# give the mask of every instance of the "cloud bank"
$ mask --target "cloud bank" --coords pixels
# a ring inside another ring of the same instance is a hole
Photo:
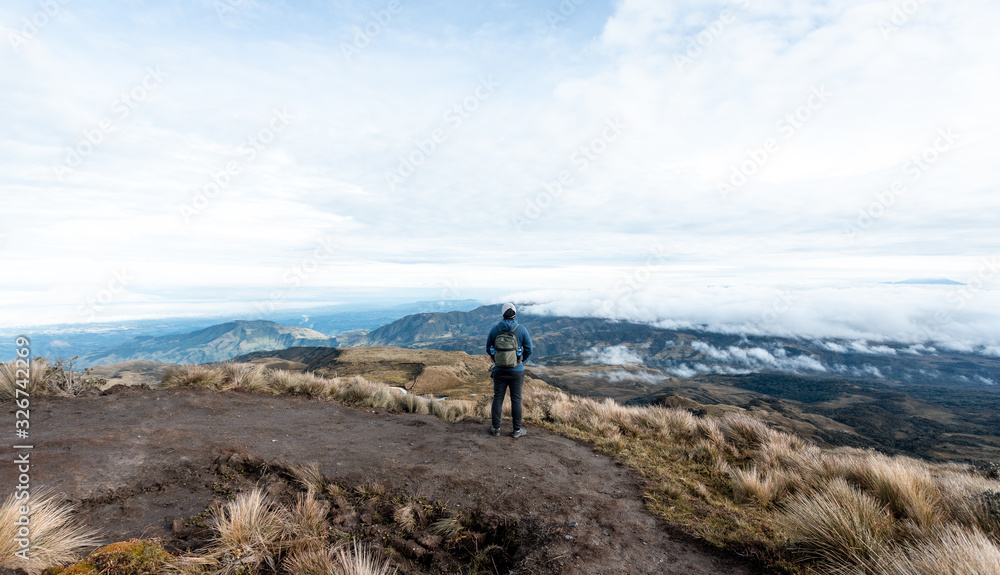
[[[895,342],[911,345],[902,353],[927,353],[936,348],[998,355],[1000,348],[1000,290],[992,287],[954,286],[854,285],[839,287],[675,286],[651,284],[626,292],[612,290],[603,293],[592,291],[531,292],[520,294],[520,301],[535,301],[527,310],[533,313],[608,318],[646,323],[669,329],[690,329],[732,334],[763,335],[798,338],[814,341],[829,351],[878,355],[895,355],[900,352],[884,343]],[[766,350],[746,354],[745,362],[766,363],[783,359]],[[711,355],[730,353],[726,350],[706,350]]]

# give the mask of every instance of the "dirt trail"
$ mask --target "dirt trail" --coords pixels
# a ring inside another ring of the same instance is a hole
[[[262,460],[299,464],[317,462],[324,476],[348,484],[375,479],[403,493],[444,501],[457,508],[486,508],[524,520],[549,535],[535,544],[545,546],[545,564],[526,565],[523,572],[610,573],[747,574],[756,572],[737,558],[725,556],[670,532],[643,507],[639,485],[631,471],[587,446],[536,428],[519,440],[488,435],[486,423],[473,420],[451,425],[430,416],[370,412],[307,399],[185,389],[114,388],[107,396],[33,399],[31,418],[31,475],[33,487],[49,487],[81,504],[83,519],[102,528],[110,541],[139,536],[171,538],[171,521],[202,512],[216,495],[204,485],[219,454],[235,449]],[[0,458],[0,484],[12,488],[16,480],[12,453],[7,448]]]

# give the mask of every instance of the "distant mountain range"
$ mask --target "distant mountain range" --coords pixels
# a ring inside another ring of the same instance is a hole
[[[983,387],[1000,383],[1000,358],[938,349],[929,346],[881,342],[800,339],[659,328],[651,325],[595,318],[534,315],[522,312],[517,318],[531,333],[535,349],[528,367],[546,373],[544,378],[583,395],[595,386],[605,390],[606,395],[626,400],[651,393],[671,379],[686,379],[701,375],[734,376],[763,372],[916,385]],[[182,363],[224,361],[241,354],[297,347],[389,346],[406,348],[463,351],[471,355],[484,355],[486,334],[499,318],[497,305],[470,310],[411,314],[369,332],[357,331],[330,336],[308,328],[289,326],[269,321],[232,321],[189,333],[136,337],[104,351],[82,355],[82,363],[92,365],[131,360],[143,360]],[[605,380],[598,387],[592,380],[594,376]]]
[[[330,337],[312,329],[283,325],[271,321],[255,320],[251,321],[234,321],[213,326],[189,333],[158,336],[139,336],[103,352],[98,352],[81,356],[82,363],[90,365],[111,363],[132,360],[142,360],[173,363],[199,363],[223,361],[238,355],[263,350],[278,350],[296,346],[320,346],[337,347],[337,337]]]
[[[702,375],[730,376],[764,372],[919,385],[982,387],[1000,384],[1000,358],[938,349],[932,347],[885,342],[804,339],[717,333],[697,330],[671,330],[643,324],[594,318],[578,318],[520,313],[517,319],[530,330],[535,348],[531,361],[549,370],[583,366],[618,366],[615,376],[623,389],[650,389],[658,381]],[[499,318],[497,306],[485,306],[470,311],[410,315],[368,333],[355,344],[459,350],[472,354],[484,354],[486,333]]]
[[[77,356],[100,357],[102,353],[137,337],[185,334],[235,320],[266,320],[285,325],[312,329],[326,336],[338,336],[350,332],[349,336],[340,338],[341,345],[348,345],[366,332],[411,314],[457,310],[470,310],[479,306],[480,302],[468,299],[442,299],[444,300],[419,301],[396,305],[382,304],[340,304],[317,308],[281,311],[265,317],[175,317],[83,324],[60,324],[0,330],[0,358],[13,358],[15,353],[14,343],[17,336],[24,334],[30,336],[32,354],[52,358]]]

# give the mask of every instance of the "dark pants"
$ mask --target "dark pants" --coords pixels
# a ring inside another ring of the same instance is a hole
[[[506,371],[493,369],[494,395],[491,414],[492,418],[492,426],[495,430],[500,428],[503,403],[507,389],[510,388],[511,406],[514,431],[520,429],[522,422],[522,392],[524,377],[524,371]]]

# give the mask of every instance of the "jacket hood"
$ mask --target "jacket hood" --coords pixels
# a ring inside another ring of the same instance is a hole
[[[500,329],[504,331],[510,331],[514,330],[518,326],[518,322],[513,319],[503,319],[498,324]]]

